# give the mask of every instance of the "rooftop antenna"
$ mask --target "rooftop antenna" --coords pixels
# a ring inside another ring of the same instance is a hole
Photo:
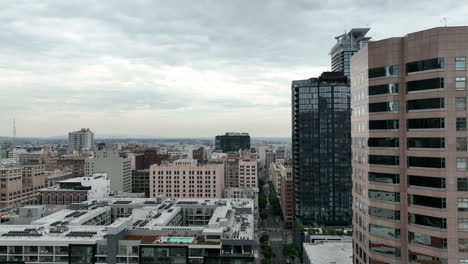
[[[15,146],[16,140],[16,126],[15,117],[13,120],[13,147]]]
[[[447,25],[447,21],[446,17],[443,17],[441,21],[442,24],[443,22],[445,28]]]

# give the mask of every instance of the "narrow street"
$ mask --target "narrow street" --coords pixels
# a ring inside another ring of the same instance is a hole
[[[272,264],[283,264],[287,262],[283,255],[283,245],[287,243],[292,243],[292,231],[288,229],[284,229],[284,223],[281,216],[274,216],[272,208],[268,200],[267,207],[268,218],[260,225],[260,236],[265,233],[269,235],[269,242],[275,255],[272,259]],[[260,177],[267,183],[262,187],[267,197],[274,191],[269,188],[271,188],[267,180],[267,175],[263,169],[260,173]]]

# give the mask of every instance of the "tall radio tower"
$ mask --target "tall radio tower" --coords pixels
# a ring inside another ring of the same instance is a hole
[[[13,147],[15,147],[16,141],[16,126],[15,117],[13,120]]]

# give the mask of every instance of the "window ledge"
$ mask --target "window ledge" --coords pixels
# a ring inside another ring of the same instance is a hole
[[[400,130],[398,129],[371,129],[373,130],[369,129],[369,133],[376,132],[397,132]]]
[[[436,171],[442,171],[446,169],[444,168],[438,168],[424,167],[420,167],[408,166],[408,169],[419,169],[423,170]]]
[[[400,76],[396,75],[387,75],[389,76],[374,77],[373,78],[369,77],[368,79],[369,81],[374,80],[378,80],[390,78],[397,78]]]
[[[415,72],[407,73],[408,76],[420,74],[426,73],[437,72],[442,72],[445,70],[442,68],[440,69],[434,69],[430,70],[420,71]]]
[[[432,109],[428,109],[412,110],[408,110],[408,113],[412,113],[427,112],[444,112],[445,110],[445,108],[436,108]]]
[[[426,206],[419,205],[413,204],[409,204],[409,208],[422,209],[428,210],[426,209],[428,209],[432,211],[441,212],[446,212],[447,210],[447,208],[437,208]],[[435,197],[438,198],[446,198],[444,197]]]
[[[435,88],[433,89],[427,89],[423,90],[411,91],[407,92],[407,94],[416,94],[430,92],[442,92],[446,90],[443,88]]]
[[[408,129],[408,132],[422,132],[429,131],[427,132],[435,131],[433,132],[443,131],[446,129],[444,128],[423,128],[421,129]]]
[[[370,151],[371,150],[399,150],[399,147],[368,147]]]
[[[397,165],[393,165],[377,164],[372,164],[368,163],[369,166],[378,167],[383,167],[394,168],[398,168],[401,166]]]
[[[447,149],[443,148],[408,148],[408,150],[423,151],[444,151]]]
[[[446,191],[446,188],[440,188],[430,187],[416,186],[412,185],[408,185],[408,188],[410,188],[424,190],[439,191],[443,192]],[[443,178],[441,177],[433,177],[436,178]]]
[[[400,94],[396,93],[391,93],[387,94],[382,94],[372,95],[368,95],[368,98],[376,98],[390,96],[397,96]]]
[[[381,112],[371,112],[367,113],[370,115],[383,114],[387,114],[391,113],[389,114],[395,113],[399,113],[399,111],[383,111]]]

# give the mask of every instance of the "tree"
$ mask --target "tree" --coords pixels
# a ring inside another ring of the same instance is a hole
[[[263,258],[261,262],[261,264],[272,264],[272,263],[271,259]]]
[[[302,233],[303,231],[304,233],[304,226],[302,220],[298,218],[295,218],[295,224],[298,231]]]
[[[261,192],[263,193],[259,193],[259,198],[258,196],[259,204],[259,208],[261,209],[265,209],[267,204],[267,198],[265,194],[266,193]]]
[[[268,242],[269,238],[269,235],[267,234],[263,234],[261,235],[259,240],[261,244],[265,244],[264,243]]]
[[[266,210],[261,210],[260,213],[260,217],[263,221],[264,220],[268,218],[268,212],[267,214]]]
[[[284,244],[283,247],[283,255],[286,257],[291,257],[293,258],[298,256],[298,252],[296,246],[293,244]]]

